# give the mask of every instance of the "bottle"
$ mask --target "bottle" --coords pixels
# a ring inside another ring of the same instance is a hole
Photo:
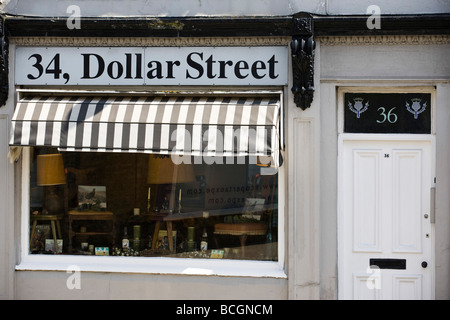
[[[195,250],[196,244],[194,240],[195,238],[195,227],[188,227],[188,236],[187,247],[187,251],[190,252]]]
[[[152,247],[153,238],[152,237],[152,232],[151,234],[152,230],[151,226],[150,224],[149,229],[148,236],[146,241],[147,245],[146,247],[149,249],[153,248]]]
[[[122,241],[122,249],[124,250],[128,250],[129,248],[129,240],[127,232],[127,227],[124,227],[124,233]]]
[[[204,228],[203,231],[202,235],[201,246],[200,244],[201,251],[206,251],[208,247],[207,236],[206,228]]]

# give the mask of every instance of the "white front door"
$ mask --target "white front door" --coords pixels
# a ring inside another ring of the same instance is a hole
[[[341,140],[340,159],[338,233],[339,249],[338,266],[339,282],[339,299],[434,299],[433,271],[432,234],[430,210],[430,189],[433,183],[432,164],[432,142],[423,140]]]

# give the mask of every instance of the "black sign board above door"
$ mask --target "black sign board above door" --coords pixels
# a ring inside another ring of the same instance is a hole
[[[402,133],[425,134],[431,133],[431,93],[345,93],[344,106],[344,132],[353,133]]]

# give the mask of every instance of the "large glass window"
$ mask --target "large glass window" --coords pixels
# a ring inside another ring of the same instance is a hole
[[[268,170],[252,158],[229,158],[220,163],[210,163],[194,157],[184,159],[185,163],[176,166],[170,156],[155,154],[93,152],[60,152],[51,148],[33,148],[31,157],[30,180],[30,254],[50,254],[168,257],[222,259],[277,260],[278,210],[278,176],[275,170]]]

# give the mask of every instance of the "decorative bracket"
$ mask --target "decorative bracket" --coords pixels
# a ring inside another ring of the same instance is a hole
[[[291,45],[293,80],[293,85],[291,89],[294,95],[294,103],[303,110],[310,107],[313,100],[314,90],[314,65],[315,43],[313,36],[313,19],[311,15],[307,13],[299,13],[293,16],[293,35]]]
[[[5,20],[4,16],[0,16],[0,107],[5,104],[8,98],[9,84],[8,73],[8,43],[5,28]]]

